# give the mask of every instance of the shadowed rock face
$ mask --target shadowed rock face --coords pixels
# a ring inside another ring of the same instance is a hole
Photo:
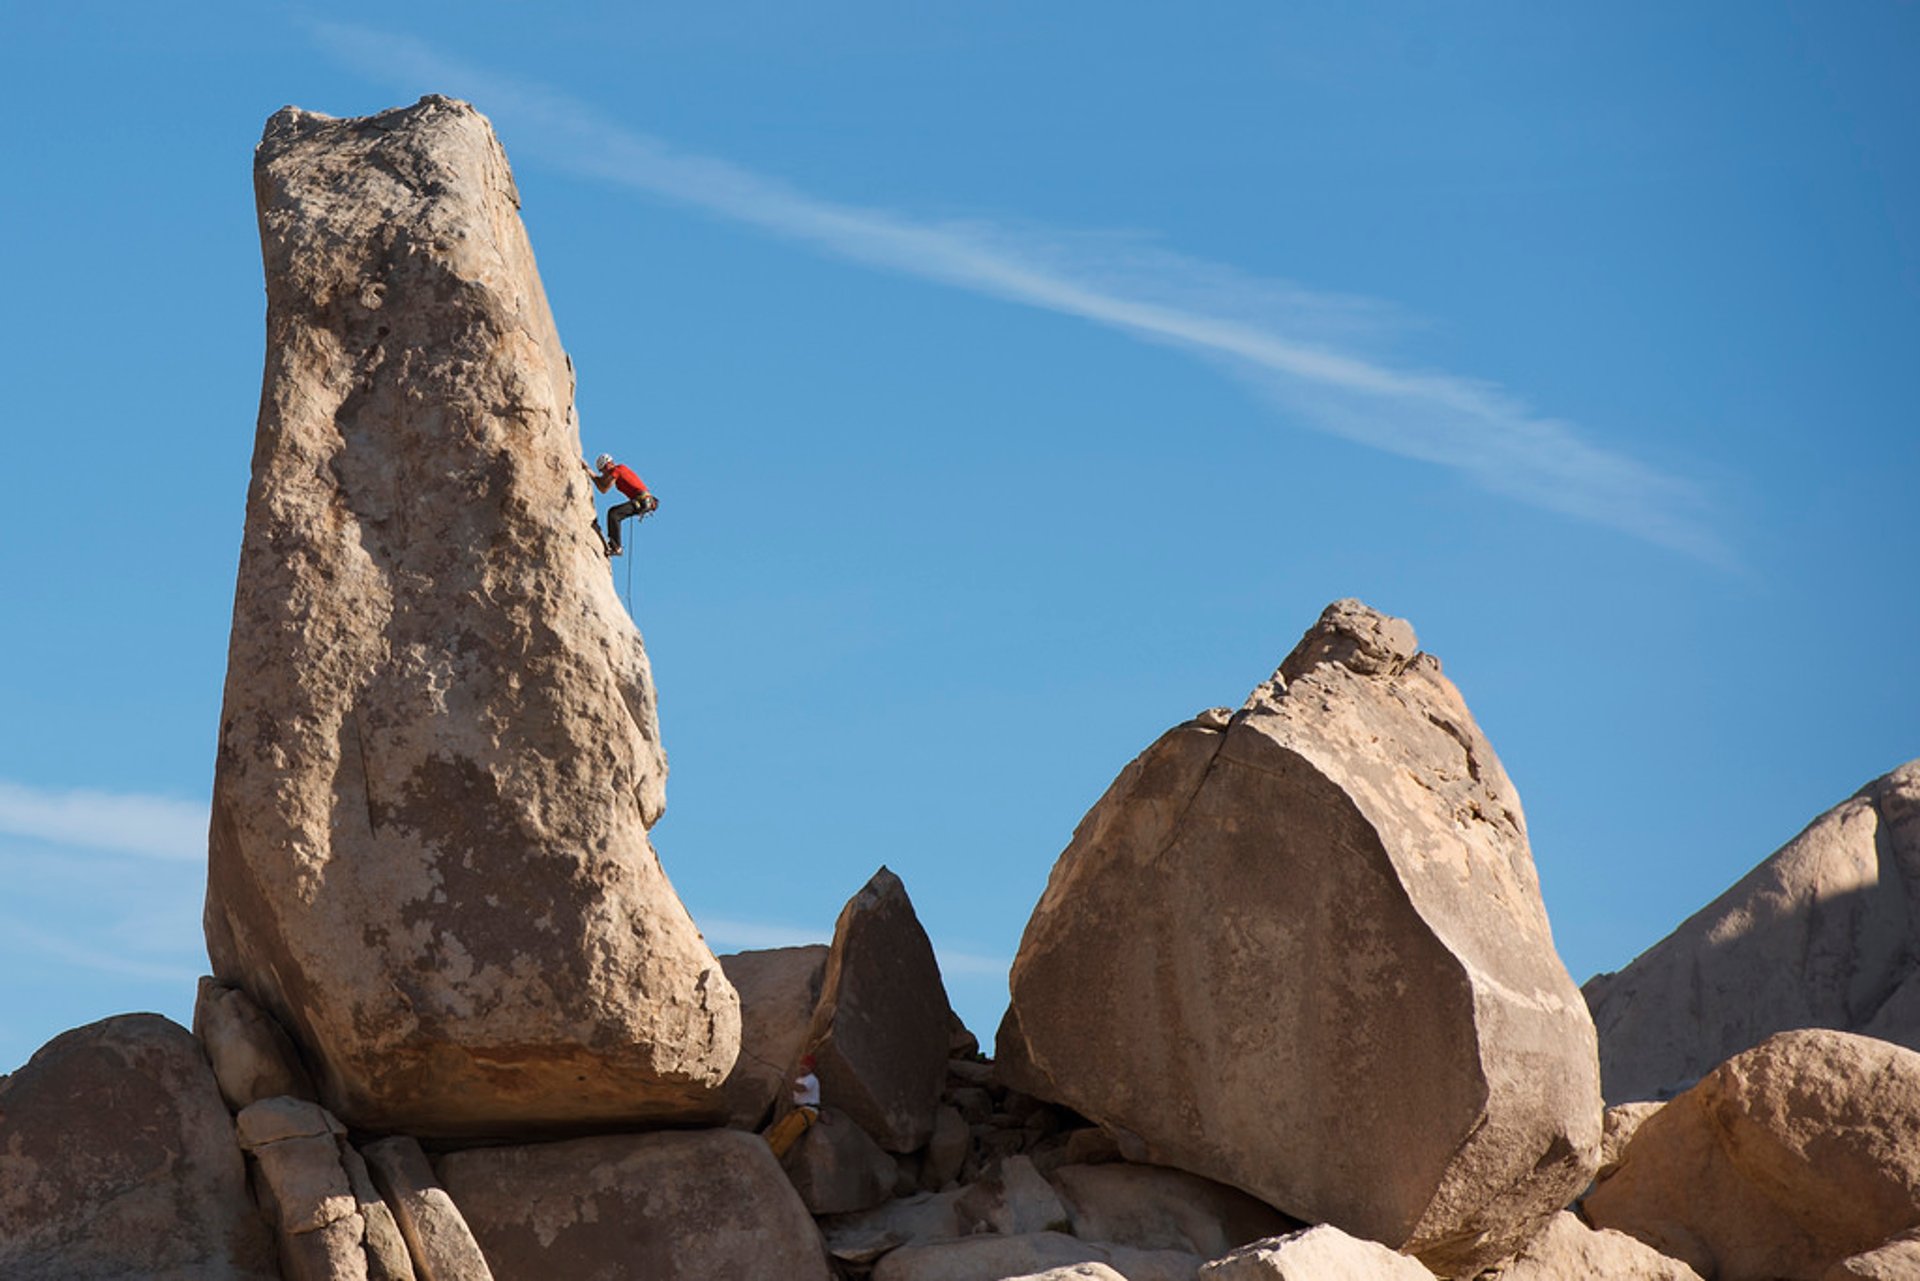
[[[1874,781],[1819,818],[1727,891],[1618,973],[1595,976],[1583,988],[1599,1032],[1604,1090],[1609,1101],[1671,1097],[1723,1061],[1783,1030],[1816,1027],[1853,1031],[1920,1050],[1920,761],[1911,762]]]
[[[40,1049],[27,1064],[0,1081],[0,1277],[29,1281],[87,1277],[192,1277],[223,1281],[267,1281],[278,1276],[271,1241],[254,1207],[232,1121],[198,1045],[186,1030],[155,1014],[122,1015],[64,1033]]]
[[[1179,1167],[1241,1188],[1297,1218],[1330,1223],[1417,1255],[1443,1275],[1467,1275],[1513,1251],[1586,1184],[1596,1164],[1601,1112],[1592,1023],[1553,946],[1515,792],[1459,695],[1404,622],[1340,601],[1236,715],[1214,712],[1169,732],[1129,766],[1079,826],[1028,926],[1011,976],[1012,1003],[999,1040],[1002,1074],[1016,1087],[1069,1106],[1120,1134],[1127,1156]]]
[[[341,121],[288,108],[269,121],[255,164],[268,300],[267,364],[236,598],[215,785],[205,926],[216,975],[247,990],[301,1042],[329,1107],[356,1127],[453,1134],[705,1114],[737,1051],[738,1002],[665,877],[646,833],[663,808],[665,769],[646,650],[616,596],[589,523],[593,511],[571,404],[572,379],[532,260],[507,162],[485,119],[466,104],[433,98],[371,118]]]

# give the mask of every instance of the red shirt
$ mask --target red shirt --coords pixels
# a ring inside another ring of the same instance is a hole
[[[614,486],[628,499],[635,499],[647,493],[647,489],[640,477],[625,465],[616,463],[605,473],[611,480]]]

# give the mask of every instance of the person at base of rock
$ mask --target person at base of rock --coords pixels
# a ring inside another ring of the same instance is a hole
[[[765,1137],[776,1158],[782,1158],[804,1133],[820,1120],[821,1113],[819,1080],[815,1074],[816,1059],[809,1053],[799,1060],[799,1074],[794,1078],[791,1095],[792,1109],[767,1131]]]
[[[638,475],[608,454],[602,453],[591,466],[582,460],[598,492],[605,493],[615,486],[627,500],[607,511],[604,539],[609,557],[622,555],[622,524],[628,517],[643,517],[658,508],[658,501]]]

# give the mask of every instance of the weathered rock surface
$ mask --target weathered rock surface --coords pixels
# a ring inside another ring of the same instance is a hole
[[[277,1278],[271,1240],[255,1209],[231,1118],[199,1046],[188,1031],[157,1015],[132,1013],[88,1025],[55,1037],[0,1083],[0,1275],[11,1281],[68,1281],[72,1278],[186,1281]]]
[[[926,1191],[938,1191],[953,1183],[958,1177],[969,1152],[971,1135],[965,1120],[953,1106],[943,1105],[936,1110],[934,1129],[926,1147],[919,1180]]]
[[[1016,1236],[982,1235],[903,1247],[882,1257],[872,1272],[872,1281],[993,1281],[1092,1263],[1105,1264],[1130,1281],[1191,1281],[1203,1259],[1173,1251],[1148,1252],[1080,1240],[1059,1232],[1044,1232]]]
[[[316,1098],[315,1087],[287,1033],[241,990],[204,976],[199,982],[193,1019],[193,1035],[202,1043],[225,1101],[235,1113],[262,1099],[285,1096],[311,1100]]]
[[[548,1281],[557,1277],[593,1278],[599,1281],[711,1281],[716,1278],[776,1278],[780,1281],[827,1281],[831,1274],[818,1230],[761,1138],[734,1129],[592,1137],[555,1143],[467,1150],[440,1157],[438,1168],[445,1186],[463,1211],[499,1281]]]
[[[1007,1158],[979,1180],[966,1188],[955,1206],[965,1233],[988,1232],[1008,1236],[1072,1230],[1068,1211],[1052,1184],[1037,1171],[1031,1159],[1017,1154]],[[1097,1239],[1082,1233],[1084,1239]]]
[[[851,1213],[876,1206],[892,1197],[898,1173],[896,1160],[844,1114],[836,1109],[824,1109],[818,1122],[809,1128],[781,1162],[808,1212],[818,1215]]]
[[[275,1228],[281,1274],[290,1281],[413,1281],[411,1262],[388,1207],[375,1191],[361,1159],[345,1139],[345,1126],[314,1102],[286,1096],[258,1100],[241,1111],[235,1122],[239,1143],[255,1162],[262,1207]]]
[[[869,1264],[889,1251],[905,1245],[966,1235],[957,1205],[965,1190],[957,1188],[937,1194],[923,1193],[891,1201],[862,1212],[823,1218],[820,1223],[829,1252],[837,1259],[854,1264]]]
[[[1512,1260],[1488,1274],[1489,1281],[1701,1281],[1700,1275],[1684,1262],[1665,1256],[1632,1236],[1613,1230],[1597,1231],[1586,1226],[1573,1214],[1563,1212],[1550,1220],[1545,1230]]]
[[[1610,1101],[1669,1097],[1723,1061],[1779,1031],[1813,1026],[1853,1031],[1920,1050],[1920,759],[1877,779],[1822,816],[1714,901],[1618,973],[1595,976],[1583,987],[1599,1031],[1604,1092]]]
[[[215,975],[251,994],[301,1045],[328,1107],[353,1126],[418,1134],[487,1134],[548,1125],[717,1114],[717,1094],[738,1049],[735,995],[669,884],[646,835],[663,804],[664,765],[646,650],[619,603],[594,536],[567,358],[561,349],[521,223],[508,164],[485,119],[464,103],[432,97],[374,117],[341,121],[288,107],[268,121],[255,169],[267,289],[267,366],[235,605],[213,799],[206,926]]]
[[[782,1100],[803,1048],[821,988],[829,949],[825,944],[741,952],[717,958],[739,998],[741,1014],[740,1052],[723,1089],[728,1124],[745,1129],[760,1130],[776,1102]]]
[[[373,1180],[394,1213],[417,1272],[424,1281],[494,1281],[490,1265],[461,1209],[440,1182],[425,1153],[412,1137],[394,1136],[368,1144],[363,1153]]]
[[[1415,1260],[1373,1241],[1354,1238],[1330,1225],[1320,1225],[1288,1235],[1251,1244],[1201,1268],[1200,1281],[1432,1281],[1433,1274]]]
[[[1596,1178],[1603,1178],[1611,1174],[1618,1166],[1630,1141],[1641,1125],[1665,1104],[1654,1101],[1640,1101],[1608,1107],[1603,1115],[1603,1133],[1599,1164],[1596,1173]]]
[[[1009,1281],[1128,1281],[1130,1280],[1106,1265],[1098,1263],[1084,1263],[1057,1268],[1051,1268],[1043,1272],[1027,1274]]]
[[[843,909],[837,921],[818,1002],[807,1037],[807,1048],[816,1056],[823,1101],[844,1110],[884,1148],[901,1154],[916,1151],[931,1138],[947,1068],[951,1032],[948,1000],[931,945],[899,878],[883,866]]]
[[[1232,717],[1214,713],[1172,730],[1129,765],[1077,829],[1031,919],[1011,973],[1012,1003],[998,1040],[1002,1076],[1015,1087],[1061,1103],[1113,1130],[1128,1158],[1175,1166],[1238,1187],[1301,1220],[1329,1223],[1416,1254],[1443,1275],[1467,1275],[1512,1253],[1586,1184],[1596,1164],[1601,1110],[1592,1022],[1553,945],[1515,791],[1457,692],[1404,624],[1347,601],[1332,606],[1275,675]]]
[[[1879,1248],[1841,1260],[1821,1276],[1820,1281],[1913,1281],[1920,1276],[1920,1232],[1904,1233]]]
[[[1815,1280],[1832,1265],[1920,1225],[1920,1053],[1870,1038],[1822,1029],[1781,1033],[1728,1061],[1640,1124],[1617,1170],[1584,1197],[1583,1210],[1593,1225],[1627,1232],[1717,1281]]]
[[[1146,1249],[1177,1249],[1213,1259],[1252,1241],[1281,1235],[1302,1226],[1239,1190],[1178,1170],[1152,1165],[1109,1163],[1062,1166],[1047,1175],[1066,1206],[1075,1236]]]

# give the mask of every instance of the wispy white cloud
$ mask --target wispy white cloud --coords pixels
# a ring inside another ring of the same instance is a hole
[[[57,933],[9,916],[0,915],[0,947],[15,948],[44,955],[67,965],[114,975],[193,986],[202,970],[200,961],[188,958],[189,946],[180,946],[177,960],[165,954],[141,956],[88,938]]]
[[[825,943],[832,937],[832,928],[817,929],[703,916],[695,918],[711,949],[717,952],[789,947]]]
[[[205,858],[209,808],[204,804],[157,796],[85,790],[46,790],[0,780],[0,832],[59,845],[106,850],[166,860],[197,861]]]
[[[313,22],[314,38],[338,58],[406,92],[435,90],[472,98],[512,128],[517,150],[534,152],[546,163],[758,228],[840,258],[1076,317],[1216,360],[1247,381],[1294,422],[1383,451],[1453,469],[1489,491],[1624,532],[1727,568],[1736,560],[1717,528],[1711,497],[1700,485],[1597,443],[1568,422],[1542,415],[1495,384],[1448,373],[1402,369],[1361,353],[1354,344],[1392,310],[1366,300],[1322,294],[1158,250],[1136,237],[1069,235],[982,221],[928,220],[822,199],[730,162],[679,150],[662,139],[612,123],[578,101],[547,87],[461,65],[415,39],[352,26]]]

